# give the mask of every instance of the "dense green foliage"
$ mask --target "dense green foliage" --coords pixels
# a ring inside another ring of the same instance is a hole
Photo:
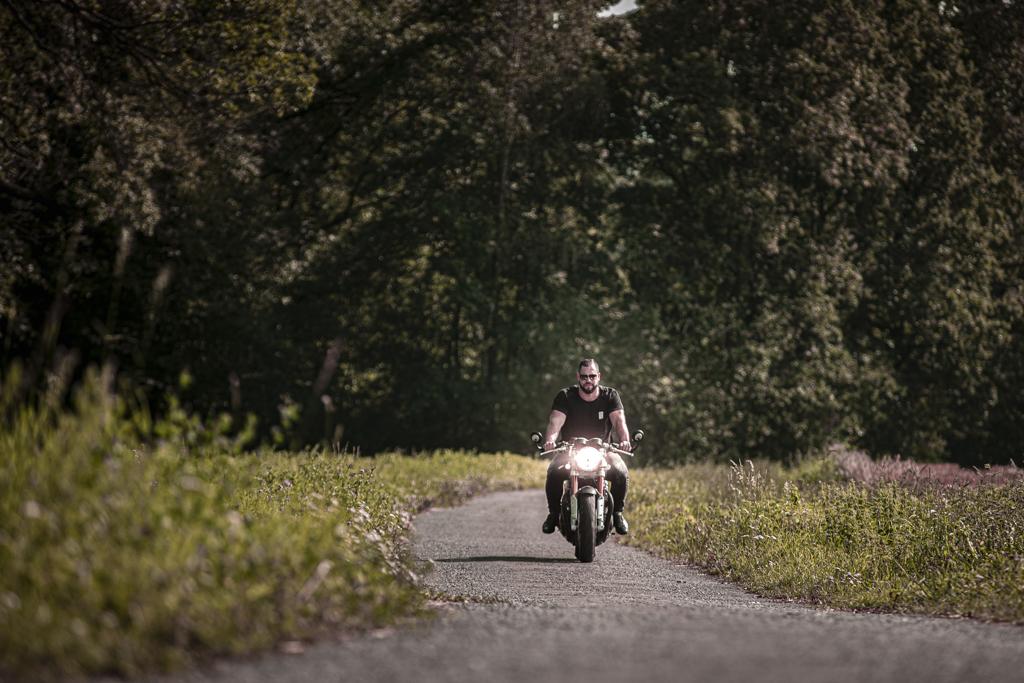
[[[873,486],[837,481],[835,468],[828,460],[816,460],[790,471],[762,466],[695,465],[636,473],[631,503],[632,543],[675,558],[683,558],[763,595],[799,599],[837,607],[958,615],[1024,622],[1024,539],[1018,531],[1024,523],[1024,478],[1002,485],[909,487],[891,482]]]
[[[1024,434],[1024,220],[1024,94],[1024,4],[1016,0],[728,2],[646,0],[630,15],[598,19],[604,0],[246,0],[63,0],[45,3],[0,2],[0,367],[25,360],[24,393],[41,393],[94,363],[111,362],[158,400],[186,369],[193,380],[182,400],[203,414],[258,415],[260,434],[290,446],[338,442],[371,451],[443,447],[516,448],[544,418],[555,389],[569,383],[578,357],[597,355],[608,383],[622,390],[631,419],[658,435],[657,459],[785,457],[843,439],[873,452],[972,463],[1020,458]]]
[[[231,454],[231,446],[215,429],[192,421],[151,423],[144,412],[131,411],[90,380],[76,398],[76,412],[21,408],[0,429],[0,676],[113,672],[122,674],[173,667],[197,657],[266,649],[285,639],[307,638],[326,628],[366,628],[420,612],[424,601],[407,548],[410,514],[432,502],[452,505],[481,490],[541,485],[544,464],[518,456],[446,452],[416,457],[382,456],[375,460],[328,452]]]

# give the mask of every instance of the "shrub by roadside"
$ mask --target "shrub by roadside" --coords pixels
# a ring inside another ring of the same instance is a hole
[[[308,637],[323,629],[379,626],[418,612],[424,603],[405,548],[411,512],[432,502],[451,504],[481,490],[542,482],[543,464],[513,455],[489,456],[449,452],[417,457],[388,456],[373,460],[328,453],[279,454],[266,451],[248,455],[230,454],[223,443],[185,444],[173,428],[153,429],[144,414],[130,412],[92,381],[80,393],[73,413],[21,406],[0,429],[0,676],[35,677],[104,672],[123,674],[174,668],[198,656],[247,652],[270,647],[281,640]],[[142,442],[140,430],[169,437],[155,446]]]
[[[1024,622],[1024,482],[1016,478],[1002,485],[908,487],[887,481],[874,487],[835,480],[833,466],[809,461],[796,471],[748,463],[740,467],[697,465],[665,470],[637,470],[631,490],[632,543],[670,557],[684,559],[766,596],[805,600],[838,607],[970,616]],[[817,468],[820,475],[806,476]]]

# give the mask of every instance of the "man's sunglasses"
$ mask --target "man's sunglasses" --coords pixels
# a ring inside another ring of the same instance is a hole
[[[580,374],[579,376],[581,380],[590,380],[592,381],[597,379],[598,378],[598,374]]]

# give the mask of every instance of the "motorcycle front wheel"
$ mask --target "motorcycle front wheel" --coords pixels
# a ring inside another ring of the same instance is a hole
[[[594,495],[584,495],[579,498],[576,552],[577,557],[581,562],[588,563],[593,561],[595,553],[597,524]]]

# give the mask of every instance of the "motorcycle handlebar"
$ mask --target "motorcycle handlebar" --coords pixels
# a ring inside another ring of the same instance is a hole
[[[603,442],[600,442],[599,447],[615,453],[621,455],[633,457],[634,453],[630,451],[619,449],[616,444]],[[563,441],[555,448],[547,451],[542,450],[539,454],[540,457],[546,457],[555,454],[565,452],[569,447],[571,443]]]
[[[568,441],[562,441],[553,449],[545,450],[542,444],[543,436],[540,432],[533,432],[530,437],[539,452],[538,457],[544,457],[563,452],[573,443],[588,443],[592,445],[597,441],[597,447],[606,449],[619,455],[627,455],[631,457],[635,457],[635,450],[640,444],[639,442],[644,438],[644,434],[643,430],[637,430],[633,437],[633,449],[629,451],[618,448],[619,444],[613,443],[606,443],[597,438],[592,439],[578,438]]]

